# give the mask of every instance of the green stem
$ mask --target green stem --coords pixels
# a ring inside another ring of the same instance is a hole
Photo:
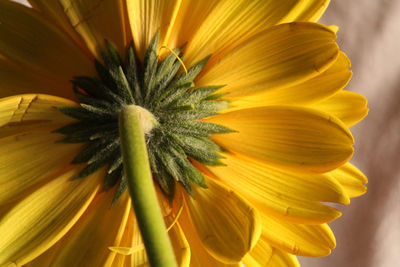
[[[158,202],[152,178],[143,129],[142,130],[143,123],[140,119],[142,114],[143,109],[135,105],[131,105],[123,108],[120,114],[119,123],[119,127],[124,169],[135,213],[146,250],[150,266],[155,267],[170,267],[177,266],[175,258]]]

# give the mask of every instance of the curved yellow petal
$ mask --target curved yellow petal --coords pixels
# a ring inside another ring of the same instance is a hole
[[[36,75],[31,71],[29,71],[21,66],[4,57],[0,56],[0,97],[5,97],[13,95],[28,93],[56,94],[62,97],[65,97],[71,99],[75,99],[74,93],[71,89],[71,85],[68,81],[60,82],[56,82]]]
[[[124,1],[106,0],[59,0],[64,12],[69,19],[70,23],[75,30],[81,35],[90,51],[98,58],[100,58],[99,49],[105,49],[105,40],[110,41],[117,49],[120,55],[125,55],[125,51],[127,43],[126,37],[125,12]]]
[[[346,91],[342,90],[337,93],[331,97],[325,100],[318,103],[312,105],[312,107],[329,113],[339,118],[349,127],[354,125],[363,119],[368,113],[367,102],[366,98],[359,94],[354,92]]]
[[[332,249],[336,246],[335,237],[327,224],[311,225],[286,223],[275,219],[264,214],[262,214],[263,226],[263,232],[262,237],[271,245],[288,253],[301,256],[305,256],[316,257],[329,255]]]
[[[13,200],[27,189],[40,182],[51,179],[57,176],[62,169],[69,165],[73,158],[79,151],[83,145],[74,145],[57,143],[62,137],[60,134],[40,133],[25,134],[17,135],[12,137],[0,139],[0,162],[2,163],[0,167],[0,206]]]
[[[330,173],[343,187],[348,196],[352,198],[360,196],[364,194],[367,190],[366,186],[363,184],[367,184],[368,180],[364,174],[358,169],[353,165],[347,162],[346,164],[336,169]]]
[[[227,85],[218,92],[227,93],[229,98],[234,98],[253,95],[284,87],[292,86],[308,80],[320,74],[329,68],[337,59],[339,52],[338,45],[333,41],[336,37],[332,31],[322,25],[311,23],[289,23],[272,27],[246,41],[225,55],[222,59],[217,62],[197,81],[196,85],[200,86],[213,84],[220,85]]]
[[[188,1],[191,2],[203,2],[203,4],[194,4],[188,3],[189,7],[182,10],[177,19],[177,25],[174,29],[177,36],[177,42],[171,46],[179,45],[188,42],[185,61],[189,66],[209,55],[213,55],[211,61],[215,61],[222,57],[224,54],[245,40],[270,27],[281,22],[298,4],[299,1],[291,0],[271,1],[273,0],[257,0],[253,1],[239,0],[223,0],[216,3],[211,0],[210,6],[207,7],[209,1]],[[200,9],[200,17],[192,16],[192,8]],[[194,26],[189,26],[192,22]]]
[[[74,41],[84,49],[86,48],[82,42],[82,40],[79,35],[74,29],[70,23],[66,15],[63,10],[62,6],[60,5],[58,0],[28,0],[29,4],[35,9],[41,12],[43,15],[52,20],[64,30]]]
[[[51,266],[51,264],[54,258],[59,252],[63,245],[63,239],[62,239],[59,241],[46,251],[38,257],[23,266],[26,267],[36,267]],[[12,266],[15,267],[15,266],[16,265]]]
[[[325,174],[300,174],[292,173],[271,167],[266,164],[227,153],[224,160],[225,166],[208,166],[212,173],[242,195],[260,210],[284,220],[299,223],[321,223],[331,221],[340,216],[340,212],[335,209],[321,204],[320,202],[335,202],[344,204],[348,204],[350,201],[342,187],[336,180]]]
[[[187,207],[189,211],[196,230],[207,252],[221,262],[233,264],[239,262],[244,255],[255,245],[261,233],[261,224],[259,216],[256,210],[242,198],[234,192],[213,179],[206,179],[208,187],[207,189],[196,187],[193,188],[194,194],[194,198],[187,196],[186,199]]]
[[[24,71],[30,71],[41,77],[58,82],[66,83],[75,76],[84,75],[93,75],[95,72],[94,65],[88,56],[63,32],[58,27],[35,11],[31,8],[9,1],[0,1],[0,54],[16,62],[24,67]],[[57,94],[56,89],[53,94]]]
[[[213,135],[213,139],[229,151],[236,152],[282,168],[304,172],[324,172],[332,170],[344,164],[351,156],[353,152],[353,139],[351,133],[342,122],[329,114],[306,108],[286,106],[271,106],[267,107],[239,110],[208,118],[207,121],[224,125],[238,132],[226,134]]]
[[[130,256],[135,250],[135,248],[132,248],[133,228],[135,227],[136,221],[134,213],[132,209],[129,213],[128,218],[123,235],[121,241],[118,246],[119,247],[109,247],[110,251],[115,254],[114,260],[112,264],[112,266],[122,266],[131,267]],[[140,246],[140,251],[142,251],[144,246]]]
[[[240,109],[260,106],[273,105],[305,105],[315,103],[331,96],[341,89],[345,87],[351,78],[352,74],[350,67],[350,62],[346,55],[342,52],[340,52],[338,57],[334,64],[329,67],[326,71],[315,77],[299,84],[292,86],[276,88],[276,89],[269,90],[259,95],[244,97],[232,100],[230,110]]]
[[[293,19],[293,20],[298,21],[304,21],[317,22],[323,14],[328,6],[330,1],[331,0],[305,0],[307,1],[302,1],[303,3],[298,13]]]
[[[74,121],[73,119],[56,110],[56,107],[76,106],[77,104],[73,101],[58,97],[46,95],[32,94],[28,94],[24,95],[20,95],[12,96],[0,99],[0,138],[13,135],[41,131],[43,128],[48,133],[58,128],[62,125],[70,123]]]
[[[141,236],[139,228],[137,223],[136,222],[133,224],[132,233],[132,240],[131,246],[134,251],[135,252],[130,255],[130,258],[131,266],[149,266],[146,253]]]
[[[2,218],[0,222],[0,231],[2,234],[0,241],[0,264],[13,263],[17,265],[23,265],[32,260],[48,249],[67,233],[80,217],[89,205],[99,189],[104,172],[98,172],[91,176],[78,180],[70,180],[79,172],[80,168],[76,168],[68,171],[56,179],[43,186],[21,201]]]
[[[265,239],[262,235],[253,250],[247,254],[243,259],[244,264],[248,267],[269,267],[267,266],[274,267],[300,267],[299,263],[297,259],[294,255],[284,252],[271,246]]]
[[[116,254],[112,266],[132,266],[142,266],[148,266],[147,256],[140,236],[140,232],[136,222],[132,215],[130,216],[121,242],[118,247],[110,247],[109,249]],[[182,230],[179,223],[175,223],[168,233],[172,244],[177,261],[179,267],[189,267],[190,259],[190,247]],[[174,219],[174,216],[166,216],[166,224],[171,224]],[[133,210],[130,211],[133,215]]]
[[[199,234],[195,228],[189,214],[188,208],[184,208],[179,218],[179,223],[183,230],[185,234],[187,240],[190,245],[191,253],[190,263],[190,267],[202,267],[206,266],[225,267],[241,267],[240,263],[230,264],[222,263],[210,255],[206,250],[200,238]]]
[[[282,251],[278,249],[275,249],[270,261],[266,267],[300,267],[300,265],[297,259],[297,257],[289,253]]]
[[[223,153],[224,158],[223,162],[227,166],[208,166],[209,169],[220,179],[246,196],[246,199],[263,195],[262,191],[269,192],[273,191],[278,196],[282,195],[293,196],[300,199],[312,201],[331,202],[344,204],[348,204],[349,200],[340,184],[328,174],[307,174],[290,172],[273,167],[260,161],[256,161],[242,156],[229,153]]]
[[[130,199],[127,193],[111,208],[111,204],[116,190],[111,190],[98,195],[85,213],[68,233],[63,241],[63,246],[51,264],[57,266],[98,266],[109,265],[114,260],[115,254],[110,252],[108,246],[118,246],[121,240],[130,211]]]
[[[173,247],[177,262],[179,267],[189,267],[190,265],[191,252],[190,245],[187,240],[185,235],[179,223],[176,223],[171,229],[169,232],[169,236],[172,244],[173,244]]]
[[[190,41],[199,28],[210,14],[212,12],[216,9],[216,6],[220,5],[224,1],[219,0],[197,1],[180,1],[180,6],[173,23],[170,27],[171,29],[171,33],[167,39],[164,38],[165,43],[168,47],[173,48],[183,45]]]
[[[132,34],[138,55],[141,60],[143,60],[145,52],[154,36],[159,29],[160,32],[160,44],[165,45],[170,34],[173,25],[181,4],[182,0],[158,0],[154,1],[140,0],[127,0],[127,8]]]
[[[56,110],[56,107],[60,107],[73,106],[78,105],[74,102],[63,98],[46,95],[30,94],[25,95],[20,95],[12,96],[0,99],[0,138],[35,133],[39,133],[48,134],[66,124],[74,122],[74,119],[71,118]],[[54,134],[60,141],[63,136]],[[75,151],[76,146],[68,146]],[[52,141],[54,144],[54,138],[50,138]]]
[[[330,26],[326,26],[334,32],[337,33],[339,29],[339,26],[335,25],[328,25]]]

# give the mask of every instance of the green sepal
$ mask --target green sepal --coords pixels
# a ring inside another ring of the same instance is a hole
[[[65,114],[73,118],[83,121],[91,122],[100,121],[104,121],[108,122],[113,119],[111,118],[113,117],[108,114],[102,113],[96,113],[92,112],[89,110],[82,107],[56,107],[56,109]]]
[[[162,94],[167,90],[167,88],[173,79],[180,68],[181,67],[181,63],[177,60],[173,65],[169,73],[163,77],[163,78],[159,83],[156,90],[155,91],[151,96],[150,100],[159,99]],[[156,101],[150,101],[145,105],[152,107],[157,106],[155,105],[159,103]],[[180,57],[183,61],[184,56]]]
[[[140,105],[144,104],[143,103],[143,93],[141,90],[140,78],[138,68],[137,61],[135,53],[133,46],[133,42],[132,41],[129,47],[126,59],[126,63],[125,68],[126,78],[132,91],[133,88],[135,101]]]
[[[194,110],[184,110],[181,112],[177,112],[173,113],[169,112],[168,113],[164,113],[164,118],[160,119],[160,122],[167,122],[173,120],[196,120],[201,119],[207,117],[218,115],[218,113],[214,111],[197,111],[195,106]]]
[[[110,152],[110,154],[106,154],[100,159],[89,164],[81,171],[74,177],[74,179],[78,179],[86,177],[92,174],[97,171],[111,161],[114,157],[118,156],[117,152],[119,152],[119,151],[115,149],[114,151]]]
[[[120,66],[122,65],[122,61],[119,55],[119,54],[114,46],[107,40],[105,41],[107,50],[110,56],[109,58],[110,58],[115,66]]]
[[[118,185],[116,192],[112,201],[111,206],[113,206],[120,198],[127,189],[127,183],[125,175],[122,175],[122,176]]]
[[[122,157],[120,154],[118,157],[114,158],[113,162],[110,165],[108,171],[108,173],[110,173],[114,171],[118,168],[123,165],[123,162]]]
[[[219,100],[216,100],[212,101],[203,101],[199,104],[196,105],[196,109],[197,109],[200,111],[212,111],[217,112],[221,110],[227,109],[230,106],[228,101]]]
[[[175,106],[168,106],[164,108],[166,109],[161,112],[165,113],[166,112],[171,114],[175,113],[179,113],[188,111],[192,111],[196,108],[195,107],[194,105],[183,105],[179,106],[173,105]]]
[[[194,86],[194,82],[190,82],[188,83],[182,84],[179,86],[169,88],[159,99],[156,100],[160,102],[158,109],[168,108],[177,102],[188,89]]]
[[[93,106],[96,106],[104,108],[108,108],[116,105],[112,102],[107,101],[102,99],[92,97],[88,95],[81,93],[76,85],[74,85],[73,88],[75,94],[80,101],[81,103]]]
[[[120,146],[120,142],[118,138],[117,138],[112,142],[111,142],[104,146],[86,162],[88,162],[88,164],[91,164],[98,161],[102,162],[106,159],[104,158],[109,158],[109,155],[112,154],[120,155],[120,150],[119,152]]]
[[[94,59],[94,61],[95,67],[97,72],[101,78],[101,81],[106,85],[104,86],[111,89],[114,93],[118,94],[114,88],[116,88],[115,82],[113,80],[112,76],[111,76],[109,71],[101,62],[96,59]]]
[[[117,127],[114,123],[108,124],[98,125],[98,123],[85,123],[80,122],[71,124],[58,129],[53,132],[60,133],[66,135],[66,138],[60,140],[57,142],[72,143],[77,143],[73,140],[84,140],[79,142],[85,142],[90,141],[96,139],[93,137],[99,138],[105,136],[117,136]]]
[[[224,126],[217,124],[199,121],[193,120],[187,120],[183,121],[176,121],[166,125],[170,131],[175,129],[175,132],[180,134],[197,136],[204,137],[208,137],[212,134],[221,134],[234,132],[234,131]]]
[[[158,30],[157,32],[150,43],[148,48],[145,54],[144,61],[144,87],[146,88],[145,97],[146,102],[148,101],[153,89],[154,89],[154,77],[156,73],[158,60],[157,52],[158,46],[159,36],[160,34]]]
[[[96,154],[106,145],[116,139],[114,138],[107,137],[109,138],[96,140],[89,143],[76,155],[72,161],[73,164],[77,164],[87,162],[92,156]]]
[[[180,74],[178,76],[171,84],[168,88],[179,87],[184,84],[191,83],[194,81],[194,80],[203,69],[210,57],[206,57],[188,69],[188,73],[183,72]]]
[[[186,103],[194,104],[198,103],[207,99],[212,96],[214,95],[211,95],[224,86],[208,86],[206,87],[194,88],[194,89],[187,91],[180,101],[179,104],[188,104]]]
[[[155,178],[159,185],[161,189],[168,198],[171,202],[172,200],[174,195],[175,189],[175,182],[173,178],[165,169],[162,165],[162,163],[157,160],[152,150],[150,150],[148,155],[152,173],[154,178]]]
[[[180,172],[182,173],[182,178],[179,180],[181,181],[185,179],[189,180],[198,185],[204,188],[207,188],[207,186],[204,178],[200,171],[195,168],[188,160],[184,152],[179,152],[172,147],[171,146],[170,151],[170,152],[176,159],[180,168]]]
[[[166,75],[167,77],[173,65],[177,60],[177,59],[174,54],[170,53],[165,58],[159,65],[156,72],[155,77],[156,84],[160,84],[161,81],[165,79]],[[173,49],[174,52],[178,55],[179,55],[183,47],[179,47],[181,48],[177,48]]]
[[[218,152],[221,151],[218,145],[217,145],[212,141],[208,138],[205,138],[190,136],[181,135],[177,134],[178,138],[179,138],[186,144],[183,148],[186,154],[201,163],[208,165],[221,165],[220,159],[223,158]]]
[[[214,94],[207,96],[209,97],[204,98],[204,100],[222,100],[220,99],[224,97],[228,94],[226,93],[217,93],[219,94]]]
[[[81,103],[80,106],[85,109],[91,113],[95,114],[102,117],[107,118],[108,116],[108,120],[112,120],[114,118],[118,116],[118,110],[116,110],[109,106],[105,107],[93,105],[85,104],[86,103]]]
[[[106,191],[110,189],[120,181],[123,175],[123,168],[121,164],[117,169],[110,173],[107,173],[104,180],[104,188]]]
[[[87,77],[75,77],[73,81],[72,80],[74,90],[76,89],[74,88],[79,88],[85,91],[88,95],[93,97],[96,99],[100,99],[107,100],[110,102],[116,103],[121,105],[125,103],[125,102],[120,96],[116,94],[111,90],[101,81],[95,77],[91,78]]]

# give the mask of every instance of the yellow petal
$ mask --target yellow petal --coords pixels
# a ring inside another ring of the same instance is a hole
[[[303,172],[325,172],[336,168],[346,163],[353,153],[353,138],[346,126],[340,121],[329,114],[306,108],[285,106],[271,106],[265,107],[241,110],[230,112],[207,119],[208,121],[224,125],[238,132],[233,133],[214,135],[213,139],[219,144],[228,150],[280,167]]]
[[[313,257],[329,255],[331,250],[336,246],[334,235],[327,224],[314,225],[296,224],[286,223],[272,218],[262,213],[263,227],[263,232],[262,237],[271,245],[288,253],[301,256],[309,256]]]
[[[269,266],[274,267],[300,267],[297,258],[293,255],[287,253],[273,247],[267,242],[262,235],[253,250],[245,256],[243,260],[244,264],[248,267],[265,267]]]
[[[139,228],[137,223],[134,223],[133,226],[131,247],[134,249],[134,253],[131,254],[130,261],[132,266],[149,266],[146,253],[141,236]]]
[[[125,33],[126,29],[125,20],[125,11],[123,1],[107,0],[61,0],[59,1],[73,28],[81,35],[92,54],[100,58],[99,53],[100,48],[105,49],[105,40],[110,41],[117,49],[120,55],[124,55],[127,42]]]
[[[346,164],[329,173],[343,186],[345,191],[351,198],[360,196],[365,193],[367,189],[365,185],[368,181],[365,175],[353,165],[347,162]]]
[[[179,219],[179,223],[183,230],[187,239],[187,240],[190,245],[191,252],[190,267],[202,267],[206,266],[221,267],[241,267],[240,263],[230,264],[222,263],[210,255],[206,250],[199,236],[199,234],[195,228],[188,212],[187,208],[184,208]],[[234,243],[231,244],[234,245]]]
[[[156,32],[160,29],[160,43],[165,44],[171,32],[172,27],[178,11],[181,4],[181,0],[166,0],[158,1],[136,0],[127,0],[127,7],[132,34],[139,57],[143,61],[144,54]]]
[[[59,241],[46,251],[38,257],[28,263],[29,264],[24,265],[24,267],[36,267],[51,266],[52,260],[53,262],[54,257],[56,257],[62,247],[63,243],[62,240],[64,239],[62,239]],[[12,266],[15,267],[15,265]]]
[[[313,105],[312,107],[322,110],[331,114],[339,118],[349,127],[357,123],[363,119],[367,115],[368,111],[367,104],[367,100],[361,95],[357,93],[348,91],[344,91],[342,90],[337,93],[331,97],[323,101]]]
[[[137,224],[131,217],[129,220],[121,242],[119,247],[110,247],[110,250],[116,253],[116,256],[113,263],[113,266],[130,266],[129,264],[131,261],[133,266],[148,266],[147,257]],[[181,267],[189,266],[190,260],[190,248],[185,236],[179,224],[175,223],[168,233],[172,244],[178,265]],[[168,224],[172,222],[174,218],[171,216],[166,217],[166,223]]]
[[[128,221],[127,221],[123,235],[120,244],[116,247],[109,247],[109,250],[115,253],[115,257],[112,266],[123,266],[130,267],[131,265],[130,260],[130,256],[127,256],[135,252],[134,248],[131,247],[132,243],[133,233],[134,224],[136,224],[136,219],[134,218],[135,216],[133,211],[131,210],[128,217]],[[138,249],[141,251],[144,249],[143,245]]]
[[[84,75],[91,75],[95,73],[93,64],[88,56],[64,33],[53,23],[42,16],[31,8],[9,1],[0,1],[0,49],[3,55],[24,67],[24,71],[31,71],[37,75],[58,82],[67,82],[75,76]],[[56,89],[54,94],[57,94]]]
[[[173,245],[173,247],[177,262],[179,267],[189,267],[190,261],[191,252],[190,250],[190,246],[181,227],[180,227],[179,223],[176,223],[173,228],[169,231],[169,235],[171,242]]]
[[[74,120],[60,112],[56,110],[56,107],[76,106],[77,104],[72,101],[58,97],[46,95],[30,94],[28,95],[20,95],[12,96],[0,99],[0,138],[13,135],[40,131],[48,133],[58,128],[62,125],[73,122]]]
[[[213,55],[212,61],[216,61],[220,58],[227,52],[245,40],[270,27],[282,21],[297,5],[299,1],[291,0],[272,1],[260,0],[251,1],[241,0],[225,0],[216,2],[212,1],[208,7],[209,1],[188,1],[191,2],[204,2],[201,4],[196,4],[188,3],[186,8],[179,13],[177,21],[177,26],[173,29],[177,36],[177,43],[172,43],[171,46],[180,45],[188,42],[185,61],[189,66],[209,55]],[[197,13],[193,13],[193,9],[199,12],[200,16],[197,18]]]
[[[174,251],[178,266],[183,267],[188,267],[190,263],[191,253],[191,251],[190,246],[182,229],[179,223],[174,223],[173,227],[168,231],[169,235]],[[173,216],[168,216],[164,219],[166,219],[166,225],[171,225],[171,223],[173,223],[175,217]]]
[[[75,238],[77,231],[83,231],[82,229],[88,221],[88,217],[93,218],[95,212],[99,213],[101,208],[103,208],[98,205],[102,205],[104,209],[102,213],[111,214],[110,204],[111,200],[110,195],[113,196],[112,194],[108,193],[108,198],[104,199],[104,194],[97,196],[95,200],[91,204],[86,212],[68,233],[59,241],[44,253],[26,265],[28,267],[54,266],[55,264],[54,259],[59,259],[60,252],[65,253],[65,249],[69,242],[71,242],[71,238]],[[85,251],[94,245],[99,245],[93,241],[93,235],[94,229],[87,229],[87,227],[84,229],[90,232],[87,234],[87,241],[92,242],[89,244],[84,244],[89,247],[85,247],[81,250],[76,249],[75,253],[80,252],[74,259],[79,259]],[[83,255],[87,257],[83,265],[87,265],[89,263],[90,257],[95,255],[100,258],[105,258],[108,251],[103,249],[103,253],[99,254],[87,253]],[[114,213],[121,213],[123,210],[121,204],[117,203],[114,207],[118,207],[119,211],[115,210],[113,211],[114,215],[120,215]],[[111,261],[118,254],[114,252],[108,252],[109,255],[107,259]],[[109,236],[108,231],[96,231],[102,235]],[[129,204],[129,199],[125,197],[123,205]],[[113,231],[119,224],[109,226]],[[108,261],[103,265],[110,266]],[[94,228],[98,230],[98,226],[94,224]],[[114,266],[123,266],[123,263],[118,265],[111,265]],[[120,217],[114,217],[113,222]],[[134,213],[128,213],[130,217]],[[105,200],[109,202],[105,205]],[[68,265],[59,265],[63,267]],[[104,222],[100,219],[97,223],[97,225],[99,221]],[[121,229],[126,233],[125,229]],[[125,228],[128,228],[127,223]],[[110,235],[116,234],[114,232]],[[101,236],[100,239],[104,239]]]
[[[310,79],[320,74],[329,68],[336,60],[338,56],[339,50],[334,40],[336,37],[334,33],[322,25],[310,23],[290,23],[272,27],[248,40],[231,51],[220,60],[213,65],[195,85],[200,86],[213,84],[222,85],[227,85],[218,92],[228,93],[227,97],[232,98],[253,95],[280,88],[295,85]]]
[[[113,261],[115,254],[110,252],[108,246],[118,246],[121,240],[130,211],[131,213],[129,195],[126,193],[115,205],[111,207],[112,200],[116,190],[111,190],[106,193],[104,192],[96,198],[85,213],[68,233],[64,240],[64,245],[52,263],[55,266],[99,266],[108,265]]]
[[[52,134],[51,131],[60,127],[73,120],[54,109],[57,106],[67,106],[76,105],[72,101],[56,97],[44,95],[20,95],[0,99],[0,140],[2,150],[6,152],[0,156],[3,164],[0,168],[0,203],[11,201],[26,189],[39,182],[53,177],[60,170],[68,164],[80,149],[81,145],[55,143],[59,140],[63,138],[62,135]]]
[[[334,64],[330,66],[328,70],[313,78],[299,84],[292,86],[278,88],[274,90],[268,90],[261,95],[258,95],[235,99],[231,102],[231,106],[230,110],[253,107],[271,105],[304,105],[314,103],[330,97],[338,91],[346,86],[352,76],[352,72],[349,70],[350,66],[350,62],[347,57],[343,52],[339,52],[339,56]]]
[[[207,252],[220,261],[233,264],[239,262],[242,257],[252,248],[258,239],[261,232],[261,225],[259,216],[256,210],[237,194],[213,179],[206,179],[208,187],[207,189],[197,187],[193,188],[194,194],[194,198],[187,196],[186,199],[189,211],[194,225]]]
[[[224,163],[228,166],[208,166],[212,173],[242,195],[260,210],[284,220],[299,223],[321,223],[331,221],[340,216],[340,212],[330,207],[321,204],[320,202],[335,202],[345,204],[349,204],[349,199],[339,183],[328,175],[320,174],[297,174],[273,168],[265,164],[230,154],[224,154]]]
[[[266,267],[300,267],[300,265],[296,257],[296,256],[293,255],[289,253],[284,252],[278,249],[275,249],[273,254],[269,263]]]
[[[172,48],[180,46],[190,41],[198,29],[204,22],[207,17],[216,9],[216,6],[220,5],[224,1],[216,0],[209,0],[207,1],[181,1],[180,6],[173,24],[171,28],[171,33],[169,36],[168,40],[164,38],[168,47]],[[195,16],[192,14],[196,14]]]
[[[52,20],[62,28],[74,41],[84,49],[85,48],[78,34],[71,25],[63,10],[62,6],[59,4],[58,0],[28,0],[29,4],[35,9],[39,11],[45,16]]]
[[[66,81],[62,82],[55,82],[36,75],[31,71],[25,70],[24,71],[23,67],[5,58],[0,56],[0,97],[6,97],[6,96],[29,93],[56,94],[60,96],[72,99],[75,99],[71,86],[70,82]]]
[[[66,172],[58,178],[43,186],[21,201],[0,220],[0,230],[2,237],[0,240],[0,264],[4,264],[12,262],[18,265],[23,265],[38,256],[49,248],[68,232],[80,217],[89,205],[96,194],[101,184],[104,173],[100,172],[80,180],[71,180],[78,172],[81,168],[76,168]]]
[[[0,162],[2,163],[0,167],[0,205],[12,201],[27,189],[40,182],[51,179],[58,175],[61,170],[65,168],[82,147],[81,145],[76,145],[56,143],[63,136],[49,133],[34,133],[30,134],[24,134],[0,139]]]
[[[334,32],[337,33],[339,29],[339,26],[335,25],[328,25],[330,26],[326,26]]]
[[[298,21],[304,21],[317,22],[321,16],[322,16],[329,4],[330,0],[308,0],[306,1],[302,1],[303,3],[298,13],[293,19],[293,20]]]

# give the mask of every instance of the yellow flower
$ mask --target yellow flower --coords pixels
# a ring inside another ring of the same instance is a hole
[[[236,132],[212,135],[212,140],[223,149],[223,165],[210,165],[191,159],[192,164],[204,174],[208,188],[192,185],[194,198],[178,185],[172,203],[157,189],[179,266],[239,266],[241,261],[247,266],[299,266],[295,256],[326,256],[335,246],[335,238],[326,223],[340,217],[339,211],[322,203],[327,202],[349,204],[349,198],[361,195],[365,192],[366,177],[348,161],[353,152],[353,137],[348,129],[367,114],[366,101],[361,95],[343,90],[351,76],[349,60],[335,43],[335,27],[328,27],[315,23],[323,13],[329,1],[323,0],[295,1],[262,0],[258,1],[237,0],[203,1],[89,0],[81,1],[59,0],[30,0],[33,9],[5,0],[0,0],[0,96],[0,149],[0,266],[128,266],[142,266],[147,260],[130,204],[127,192],[110,208],[118,186],[105,191],[103,183],[108,168],[103,168],[81,179],[74,179],[87,164],[71,164],[72,160],[82,151],[84,143],[66,144],[58,141],[66,136],[53,132],[77,121],[54,108],[76,107],[78,102],[70,82],[78,76],[97,77],[94,59],[102,60],[100,51],[106,51],[105,40],[109,41],[124,59],[133,38],[137,56],[142,63],[151,41],[159,30],[159,51],[163,60],[169,49],[184,45],[184,65],[190,67],[210,55],[209,60],[195,82],[195,88],[213,85],[225,85],[218,91],[231,106],[219,115],[207,117],[201,121],[226,126]]]

